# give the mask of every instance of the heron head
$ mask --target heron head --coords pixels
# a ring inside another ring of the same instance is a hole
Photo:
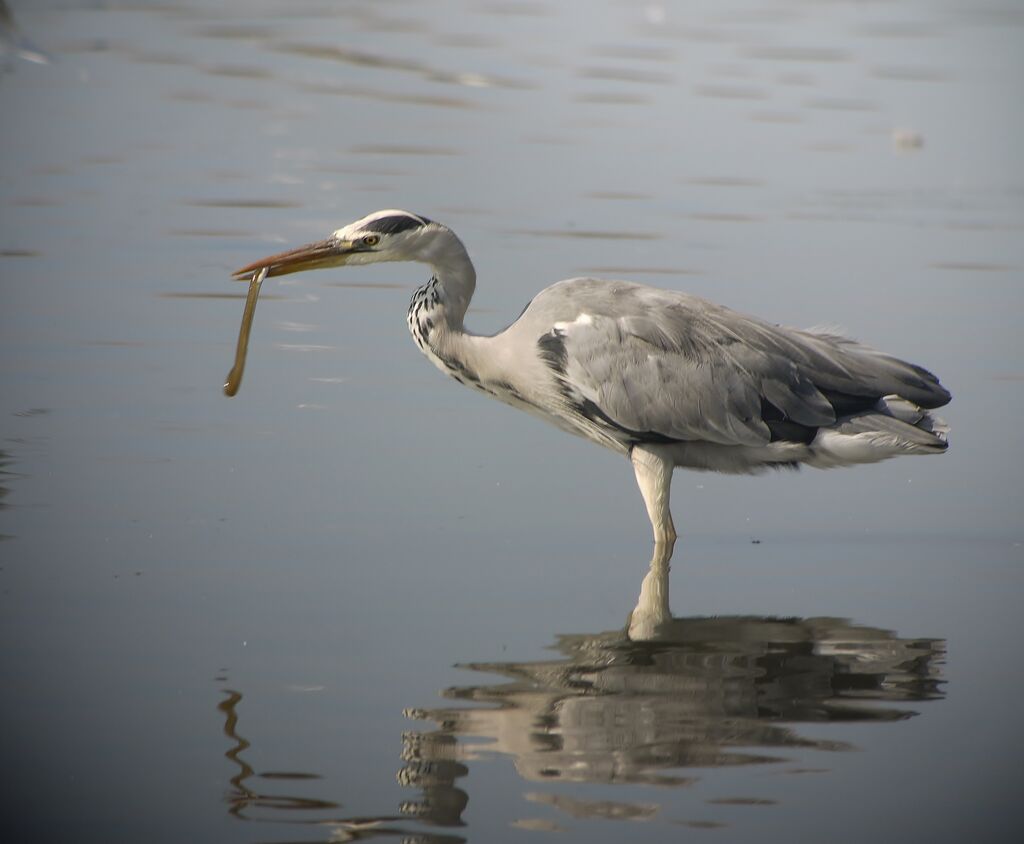
[[[361,265],[390,261],[416,261],[431,262],[435,253],[444,248],[446,241],[455,237],[447,228],[424,217],[403,210],[389,209],[375,212],[334,232],[326,239],[263,258],[237,270],[233,274],[236,279],[249,279],[265,267],[269,277],[310,270],[348,265]]]

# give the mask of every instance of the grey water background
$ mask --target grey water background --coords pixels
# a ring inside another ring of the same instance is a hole
[[[1004,2],[457,2],[42,2],[11,2],[0,86],[0,811],[5,841],[676,841],[1014,841],[1020,818],[1022,672],[1024,333],[1023,3]],[[650,562],[649,526],[629,468],[621,459],[448,382],[419,356],[405,329],[405,303],[425,271],[410,264],[315,273],[265,283],[241,394],[222,396],[245,294],[231,269],[385,207],[407,208],[450,224],[467,243],[480,275],[469,327],[498,331],[547,283],[578,274],[624,277],[692,292],[788,325],[838,324],[860,339],[934,369],[953,393],[950,453],[847,470],[734,478],[677,472],[672,500],[681,534],[668,583],[643,608],[657,620],[648,636],[624,631]]]

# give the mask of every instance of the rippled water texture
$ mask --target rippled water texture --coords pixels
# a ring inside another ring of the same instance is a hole
[[[1023,419],[1024,332],[1023,4],[1008,2],[569,2],[242,0],[125,3],[9,0],[0,24],[0,829],[3,841],[563,841],[1016,841],[1021,817],[1020,637],[1024,590]],[[399,264],[270,278],[263,284],[239,395],[223,396],[247,291],[229,273],[261,256],[320,238],[376,208],[404,207],[452,225],[469,247],[480,276],[467,324],[481,333],[503,328],[547,283],[580,274],[628,278],[698,294],[787,325],[830,325],[936,371],[952,392],[950,453],[847,470],[736,478],[677,472],[673,500],[680,537],[672,563],[651,558],[649,527],[627,463],[444,379],[420,357],[405,328],[405,307],[423,269]]]

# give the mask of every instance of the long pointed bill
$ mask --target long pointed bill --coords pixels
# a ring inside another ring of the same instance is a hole
[[[263,258],[237,270],[232,275],[237,280],[251,280],[265,268],[267,278],[315,269],[340,266],[345,263],[345,258],[352,250],[352,244],[347,241],[332,239],[316,242]]]

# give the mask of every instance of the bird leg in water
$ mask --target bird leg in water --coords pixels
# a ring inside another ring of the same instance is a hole
[[[659,631],[672,620],[669,604],[669,574],[673,545],[665,542],[656,542],[650,569],[642,582],[637,604],[630,616],[627,630],[629,638],[635,641],[650,640],[658,637]]]
[[[268,268],[264,267],[257,272],[254,272],[250,280],[248,292],[238,337],[234,362],[223,388],[225,395],[231,397],[237,394],[240,386],[244,370],[250,333],[258,297],[261,285],[268,272]]]

